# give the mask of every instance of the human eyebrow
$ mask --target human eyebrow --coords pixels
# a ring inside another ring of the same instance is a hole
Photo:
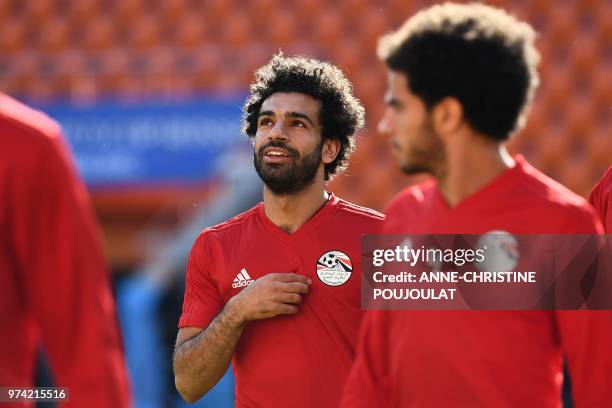
[[[274,112],[272,111],[261,111],[258,116],[258,118],[264,116],[275,116]]]
[[[396,108],[399,108],[403,106],[402,102],[392,96],[385,96],[384,101],[386,105]]]
[[[288,117],[293,118],[299,118],[303,119],[307,121],[312,125],[310,126],[314,126],[314,124],[312,120],[305,114],[297,112],[289,112],[285,115]]]

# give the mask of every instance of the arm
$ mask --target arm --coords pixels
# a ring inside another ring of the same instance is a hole
[[[562,346],[566,357],[572,384],[574,403],[577,408],[584,407],[595,407],[612,406],[612,396],[609,392],[612,388],[612,310],[568,310],[556,312]]]
[[[70,401],[63,406],[115,407],[128,407],[129,393],[114,305],[109,283],[109,276],[98,235],[98,229],[84,188],[74,171],[67,151],[59,134],[38,141],[16,187],[16,213],[14,217],[16,254],[23,276],[24,298],[40,331],[42,339],[57,385],[69,388]]]
[[[572,384],[572,392],[576,408],[612,406],[612,360],[612,310],[558,310],[555,314],[561,344],[567,363]],[[588,233],[595,237],[600,237],[604,230],[594,215],[589,210],[589,216],[585,217],[578,214],[575,218],[576,223],[581,222],[576,229],[579,233]],[[608,272],[599,279],[597,288],[607,290],[611,271],[599,266],[598,274]],[[598,298],[605,301],[609,295],[605,293]],[[584,257],[590,261],[592,257]]]
[[[390,351],[386,344],[389,327],[385,322],[384,312],[376,311],[368,311],[364,318],[360,330],[354,362],[345,383],[340,406],[349,408],[388,407],[389,403],[387,396],[389,395],[387,361]]]
[[[269,318],[280,315],[291,315],[296,314],[303,295],[307,293],[311,282],[306,276],[286,273],[284,274],[269,274],[259,279],[232,298],[205,330],[192,327],[185,327],[179,330],[177,338],[173,364],[176,388],[187,402],[195,402],[210,390],[221,378],[229,366],[235,348],[244,328],[249,321]]]

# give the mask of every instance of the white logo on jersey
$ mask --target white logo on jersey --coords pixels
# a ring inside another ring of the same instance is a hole
[[[325,253],[320,257],[316,265],[318,278],[324,283],[330,286],[338,286],[347,282],[351,276],[353,267],[352,262],[348,255],[340,251],[333,250]]]
[[[235,288],[244,287],[249,285],[255,281],[250,277],[250,276],[244,267],[237,275],[233,282],[232,287]]]
[[[476,245],[476,249],[484,249],[486,252],[486,258],[481,262],[475,261],[474,264],[482,271],[512,271],[517,264],[520,258],[519,247],[517,240],[512,234],[504,230],[493,230],[486,233],[480,237]]]

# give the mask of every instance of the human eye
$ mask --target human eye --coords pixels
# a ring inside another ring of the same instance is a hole
[[[259,120],[259,126],[267,126],[272,124],[273,123],[271,119],[272,118],[266,117],[261,117]]]
[[[306,126],[306,125],[303,121],[299,120],[294,120],[292,123],[293,126],[298,127],[305,128]]]

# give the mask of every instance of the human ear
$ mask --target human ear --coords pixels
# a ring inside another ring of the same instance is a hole
[[[321,151],[322,159],[322,163],[327,164],[332,163],[337,157],[340,151],[341,144],[339,140],[333,139],[326,139],[322,144],[322,153]]]
[[[431,116],[432,118],[432,125],[437,134],[442,135],[455,133],[462,126],[464,119],[464,114],[462,104],[455,97],[445,97],[433,107]]]

